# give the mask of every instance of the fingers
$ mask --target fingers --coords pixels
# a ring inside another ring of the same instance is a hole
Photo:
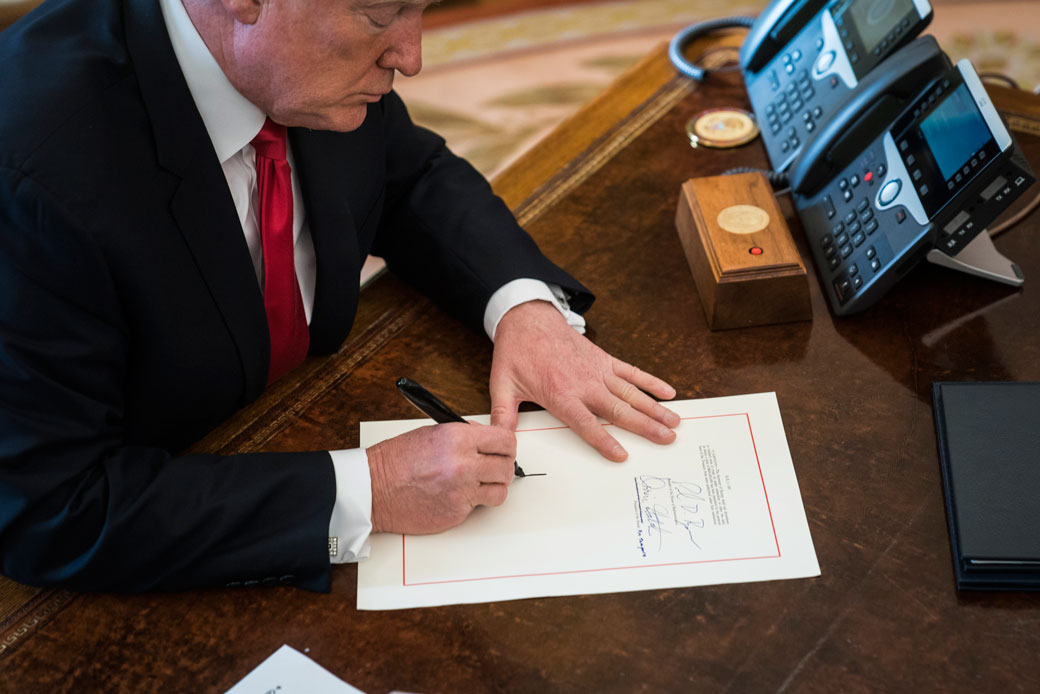
[[[507,484],[483,484],[478,488],[474,502],[474,506],[478,505],[491,506],[499,506],[503,504],[507,497],[508,488]],[[510,463],[509,477],[512,478],[512,463]]]
[[[477,505],[497,506],[504,502],[512,479],[516,448],[515,434],[511,430],[472,423],[450,423],[416,429],[367,448],[372,484],[372,530],[420,534],[440,531],[461,523]]]
[[[581,400],[574,398],[563,404],[553,413],[604,457],[614,462],[621,462],[627,459],[628,453],[606,429],[596,416]]]
[[[492,426],[502,427],[511,431],[515,431],[517,425],[519,404],[523,400],[516,395],[510,379],[498,369],[493,367],[491,379],[489,384],[491,400],[490,422]]]
[[[613,362],[613,369],[615,376],[634,385],[638,388],[664,400],[672,400],[676,394],[675,389],[663,380],[632,365],[615,358]],[[678,418],[676,414],[674,422],[678,423]]]
[[[670,441],[673,433],[670,429],[676,427],[681,422],[680,417],[629,382],[616,377],[605,379],[605,384],[613,398],[607,397],[608,414],[600,414],[610,421],[653,440],[658,440],[649,432],[655,432]],[[625,425],[639,423],[639,431]]]

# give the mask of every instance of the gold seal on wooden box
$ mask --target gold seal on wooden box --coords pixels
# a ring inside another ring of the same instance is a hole
[[[751,173],[691,179],[682,184],[676,215],[676,226],[710,329],[724,329],[812,319],[806,270],[769,183],[761,173]]]

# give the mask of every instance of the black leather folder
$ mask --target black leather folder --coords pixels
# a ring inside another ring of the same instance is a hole
[[[933,384],[933,403],[957,589],[1040,590],[1040,382],[937,382]]]

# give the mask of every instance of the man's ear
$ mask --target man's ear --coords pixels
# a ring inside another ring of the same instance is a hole
[[[255,23],[259,17],[263,5],[265,4],[266,0],[219,0],[227,13],[237,22],[250,25]]]

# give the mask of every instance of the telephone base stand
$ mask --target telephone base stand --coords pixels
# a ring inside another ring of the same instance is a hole
[[[996,249],[988,232],[983,230],[955,256],[950,256],[937,249],[930,250],[926,259],[935,264],[1012,286],[1022,286],[1025,278],[1019,267]]]

